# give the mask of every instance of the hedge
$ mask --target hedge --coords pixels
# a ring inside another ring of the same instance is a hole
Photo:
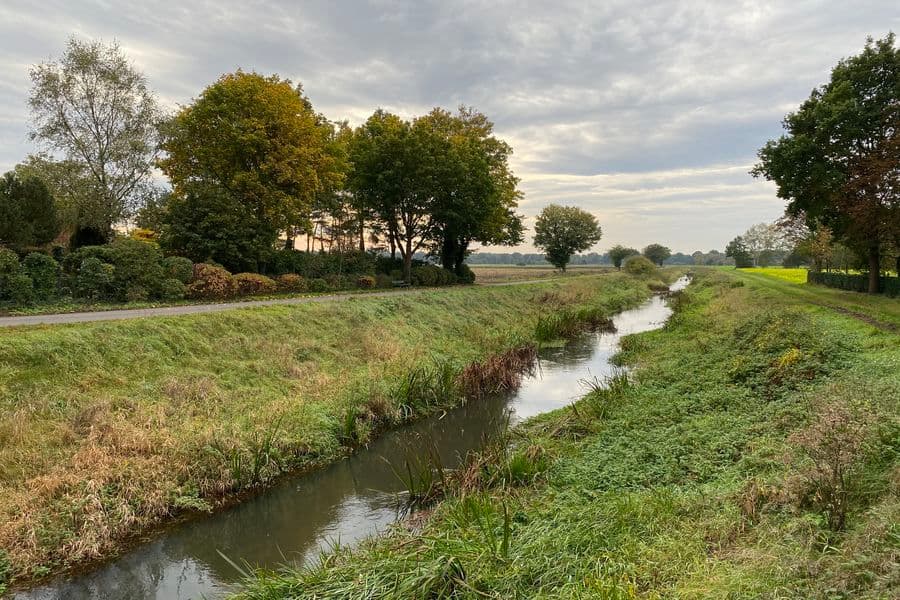
[[[864,293],[868,292],[869,280],[868,274],[851,274],[832,272],[819,272],[809,271],[807,275],[807,283],[816,284],[839,289]],[[881,276],[879,282],[879,293],[892,297],[900,296],[900,277],[887,277]]]

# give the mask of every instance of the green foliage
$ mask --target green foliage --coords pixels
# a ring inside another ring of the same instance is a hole
[[[476,279],[476,275],[474,271],[466,264],[462,264],[457,271],[457,278],[459,282],[463,284],[474,284]]]
[[[726,256],[734,258],[736,268],[748,268],[754,266],[753,256],[747,247],[742,237],[738,236],[727,244],[725,251]]]
[[[115,267],[113,274],[113,282],[114,295],[120,300],[129,298],[145,300],[150,296],[156,294],[161,283],[167,276],[162,265],[162,254],[156,244],[122,237],[116,239],[104,248],[107,261]]]
[[[627,257],[640,254],[636,249],[625,247],[621,245],[616,245],[607,252],[613,264],[617,269],[621,269],[623,261]]]
[[[113,285],[115,269],[113,265],[102,262],[98,257],[88,257],[82,261],[75,280],[75,293],[77,297],[93,301],[101,300],[109,298],[113,291]]]
[[[456,276],[452,271],[433,265],[426,264],[412,269],[411,274],[411,284],[419,286],[426,286],[430,287],[451,285],[457,282]]]
[[[198,263],[193,266],[194,272],[193,279],[187,287],[186,294],[188,298],[217,300],[230,298],[235,295],[237,289],[232,275],[224,268],[214,265],[203,263]]]
[[[175,301],[183,299],[186,295],[187,291],[187,287],[181,280],[174,278],[166,278],[161,283],[158,292],[160,298],[167,301]]]
[[[177,280],[184,284],[188,284],[193,277],[193,264],[189,259],[178,256],[170,256],[162,259],[162,268],[164,276]]]
[[[376,283],[375,277],[367,275],[363,275],[356,278],[356,287],[363,289],[370,289],[375,287]]]
[[[32,280],[34,287],[35,296],[38,301],[46,301],[52,299],[57,295],[59,282],[60,266],[51,256],[41,253],[29,253],[22,262],[25,271]]]
[[[185,185],[181,193],[170,198],[164,218],[165,224],[160,234],[160,245],[169,252],[184,256],[195,262],[212,260],[232,270],[256,271],[269,254],[277,236],[277,230],[264,220],[259,219],[250,206],[241,201],[234,193],[218,186],[191,182]]]
[[[233,276],[233,281],[238,295],[262,295],[275,293],[277,289],[277,285],[275,281],[265,276],[253,273],[238,273]]]
[[[286,79],[239,71],[223,76],[205,89],[194,103],[182,109],[164,128],[163,148],[167,155],[158,165],[173,183],[174,194],[167,204],[166,228],[177,228],[177,234],[168,233],[170,246],[196,261],[211,258],[230,268],[255,270],[265,248],[271,248],[276,232],[306,226],[317,195],[330,192],[342,183],[345,167],[342,147],[337,143],[333,125],[316,113],[300,87]],[[216,234],[214,222],[223,220],[228,231]],[[216,206],[229,208],[231,215],[216,214]],[[238,233],[230,248],[224,241],[232,238]],[[189,213],[196,208],[203,209],[196,216]]]
[[[864,293],[869,291],[869,280],[868,275],[859,275],[834,272],[820,272],[808,271],[807,276],[807,282],[839,289]],[[881,276],[879,280],[879,292],[890,297],[900,296],[900,277],[887,277]]]
[[[624,266],[627,273],[634,275],[656,275],[658,271],[653,263],[642,255],[636,255],[627,259]]]
[[[316,293],[326,292],[330,290],[329,284],[325,279],[319,278],[313,278],[307,281],[308,291]]]
[[[278,291],[283,292],[299,293],[307,291],[308,285],[306,279],[305,279],[299,275],[291,273],[287,273],[277,277],[276,282]]]
[[[81,41],[72,36],[68,42],[65,54],[58,60],[37,65],[30,70],[32,85],[29,102],[34,123],[34,136],[48,146],[66,155],[68,161],[78,166],[79,175],[90,180],[92,206],[78,205],[77,210],[81,215],[76,224],[91,226],[106,234],[114,224],[128,216],[130,206],[139,204],[148,191],[152,164],[157,152],[159,109],[154,95],[148,88],[144,76],[136,70],[115,42],[106,45],[98,41]],[[83,218],[86,213],[93,213],[92,219]]]
[[[20,248],[25,247],[42,246],[54,240],[59,233],[60,227],[55,202],[46,185],[35,176],[22,177],[10,171],[0,178],[0,243]]]
[[[645,257],[653,263],[659,266],[663,266],[664,261],[671,256],[671,250],[663,245],[654,243],[645,247],[642,253],[644,257]]]
[[[545,207],[538,217],[535,226],[534,245],[544,250],[548,261],[556,267],[564,271],[573,253],[585,251],[601,239],[601,229],[595,217],[588,212],[576,207],[568,207],[552,204]]]

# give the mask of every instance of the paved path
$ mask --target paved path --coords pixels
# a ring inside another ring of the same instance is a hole
[[[423,289],[403,289],[379,292],[359,293],[347,293],[236,302],[184,305],[154,308],[110,310],[4,317],[0,317],[0,328],[17,326],[61,324],[130,319],[161,316],[174,316],[220,312],[237,309],[267,306],[343,301],[351,299],[359,299],[421,293],[433,287]],[[498,286],[519,285],[548,282],[559,278],[479,284],[483,286]]]

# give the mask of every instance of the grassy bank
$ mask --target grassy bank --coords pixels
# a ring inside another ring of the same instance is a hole
[[[848,312],[862,301],[871,319],[888,323],[895,312],[846,294],[827,294],[829,307],[807,302],[825,293],[761,275],[705,270],[676,302],[676,314],[663,330],[626,338],[620,360],[637,368],[630,381],[619,377],[608,389],[597,389],[570,408],[532,420],[513,432],[508,448],[472,459],[453,479],[455,489],[426,522],[335,555],[313,570],[261,574],[242,596],[248,598],[896,598],[900,585],[900,345],[897,334],[873,326]]]
[[[345,302],[245,309],[206,315],[0,330],[0,583],[27,580],[114,553],[128,539],[185,511],[206,510],[244,490],[259,487],[285,471],[313,467],[346,454],[381,430],[464,400],[468,382],[476,382],[479,390],[504,383],[504,373],[491,374],[503,361],[494,360],[481,372],[472,365],[534,343],[539,329],[546,338],[554,314],[584,314],[593,319],[636,304],[649,295],[648,282],[616,273],[529,285],[448,289],[388,297],[361,297]]]

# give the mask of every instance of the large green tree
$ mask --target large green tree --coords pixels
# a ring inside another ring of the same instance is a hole
[[[590,213],[577,207],[551,204],[545,207],[536,219],[534,242],[535,246],[542,249],[551,264],[564,271],[573,253],[585,251],[598,242],[603,234],[595,216]]]
[[[629,256],[640,254],[636,249],[622,246],[623,245],[616,245],[609,250],[608,254],[615,268],[621,269],[623,260]]]
[[[173,197],[182,202],[212,197],[239,203],[240,209],[234,216],[246,225],[234,230],[266,237],[236,242],[235,248],[256,252],[255,256],[243,256],[239,262],[251,264],[261,259],[260,250],[273,245],[279,232],[290,236],[299,227],[307,227],[317,195],[340,185],[344,176],[344,162],[337,144],[333,125],[316,113],[300,87],[277,76],[267,76],[240,71],[225,75],[204,90],[194,103],[184,108],[163,127],[163,149],[166,154],[158,163],[173,185]],[[170,210],[167,218],[169,225],[185,233],[194,220],[181,224],[174,222],[182,212]],[[185,237],[180,234],[163,236],[171,244]],[[206,235],[205,227],[192,232],[191,236]],[[198,183],[203,184],[199,191],[191,186]]]
[[[19,247],[39,246],[51,242],[59,233],[59,223],[53,197],[44,182],[36,177],[22,177],[13,172],[7,172],[0,180],[0,245]]]
[[[667,247],[657,243],[648,245],[644,248],[642,254],[650,261],[657,265],[662,266],[665,260],[671,256],[671,250]]]
[[[107,237],[111,234],[113,226],[128,218],[142,203],[151,187],[150,176],[158,145],[157,131],[161,113],[143,74],[134,68],[116,43],[107,45],[96,41],[81,41],[72,37],[62,58],[33,66],[30,73],[32,85],[29,101],[33,123],[32,137],[52,151],[61,153],[75,167],[56,174],[67,172],[73,176],[72,187],[82,187],[81,178],[90,178],[94,206],[80,211],[78,225],[95,228]]]
[[[434,138],[423,135],[423,129],[414,129],[410,123],[393,114],[379,109],[355,132],[350,147],[351,174],[348,181],[349,187],[358,202],[364,204],[388,237],[391,247],[400,251],[403,262],[404,278],[409,282],[413,255],[427,243],[434,229],[434,198],[429,191],[429,183],[426,178],[435,174],[427,171],[435,168],[434,162],[426,159],[425,154],[436,152],[428,145],[434,143]]]
[[[492,245],[516,245],[523,240],[523,221],[515,212],[521,194],[517,187],[518,181],[508,165],[513,148],[493,135],[493,125],[485,115],[471,108],[461,107],[456,115],[437,107],[413,123],[414,132],[421,140],[424,179],[423,192],[432,199],[433,223],[430,245],[444,267],[460,273],[471,244],[475,242]]]
[[[814,90],[797,111],[787,115],[784,121],[785,135],[766,144],[759,152],[759,161],[752,173],[776,182],[778,195],[786,200],[788,215],[806,215],[812,228],[819,224],[828,226],[838,238],[868,258],[869,292],[878,292],[881,254],[898,235],[896,230],[900,225],[900,189],[897,185],[897,151],[900,133],[900,49],[895,47],[895,36],[890,34],[879,41],[869,39],[862,53],[839,62],[827,83]]]

